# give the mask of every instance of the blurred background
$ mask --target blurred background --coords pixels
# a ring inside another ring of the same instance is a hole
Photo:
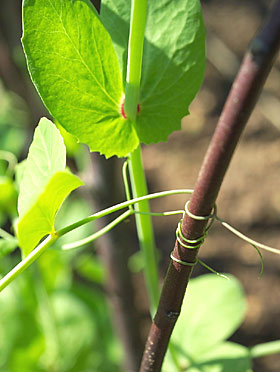
[[[96,242],[93,251],[92,246],[74,251],[62,252],[58,249],[52,249],[0,295],[0,372],[54,371],[119,371],[122,352],[118,339],[122,339],[126,349],[138,350],[142,348],[149,323],[148,307],[137,249],[133,218],[112,233]],[[171,135],[168,142],[143,147],[144,163],[150,192],[193,187],[203,158],[225,100],[246,48],[274,1],[266,0],[206,0],[202,2],[207,32],[207,66],[205,79],[202,88],[190,109],[191,115],[183,120],[182,131]],[[264,90],[241,139],[218,198],[218,215],[251,238],[280,249],[280,57],[278,57],[267,81]],[[247,346],[279,339],[280,327],[280,257],[264,252],[264,275],[259,280],[260,258],[253,248],[227,231],[216,222],[200,252],[200,258],[217,271],[232,273],[242,282],[247,296],[248,309],[244,324],[230,339]],[[42,116],[48,116],[29,78],[21,45],[21,0],[0,0],[0,151],[11,152],[20,161],[26,157],[35,127]],[[74,138],[63,133],[68,152],[68,166],[78,172],[87,185],[82,192],[74,192],[59,213],[57,225],[62,226],[125,198],[122,187],[121,172],[122,160],[112,159],[107,161],[95,154],[90,155],[85,146],[76,144]],[[0,228],[12,233],[12,223],[16,216],[17,184],[12,181],[14,157],[9,157],[11,168],[7,170],[6,161],[0,161]],[[157,244],[160,250],[162,278],[166,271],[169,254],[174,244],[174,232],[178,221],[177,217],[154,218]],[[5,274],[20,258],[20,252],[15,249],[15,243],[11,237],[9,245],[0,243],[0,273]],[[254,360],[254,372],[279,372],[280,354]],[[151,202],[155,211],[182,209],[186,199],[180,195]],[[92,233],[98,226],[87,226],[64,239],[73,241]],[[141,334],[125,335],[124,328],[134,329],[133,324],[141,323]],[[194,276],[206,273],[205,269],[197,265]],[[133,313],[135,318],[128,320],[119,313]],[[128,283],[131,274],[133,283],[124,290],[123,283]],[[126,366],[133,366],[133,361],[125,360]],[[134,274],[127,273],[127,264]],[[120,281],[115,282],[116,271]],[[118,250],[114,249],[113,243],[118,245]]]

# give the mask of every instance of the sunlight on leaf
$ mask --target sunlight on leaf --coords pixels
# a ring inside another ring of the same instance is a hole
[[[17,227],[18,233],[19,244],[25,256],[32,251],[32,250],[39,242],[41,238],[50,233],[54,232],[54,222],[56,214],[60,206],[69,193],[83,184],[79,178],[69,172],[63,171],[65,172],[58,172],[52,176],[49,182],[35,203],[20,220]]]
[[[46,106],[55,119],[70,133],[77,137],[79,141],[88,144],[91,150],[100,152],[108,157],[113,155],[124,156],[136,148],[139,142],[135,130],[130,121],[124,119],[120,114],[120,107],[123,90],[119,65],[115,51],[108,33],[102,24],[92,4],[86,0],[77,0],[73,1],[65,0],[25,0],[23,4],[23,17],[24,33],[22,41],[27,58],[28,66],[33,82]]]
[[[102,18],[115,43],[115,50],[111,39],[90,2],[86,0],[69,1],[65,0],[25,0],[23,7],[24,35],[22,40],[31,77],[42,99],[52,115],[66,130],[88,145],[92,151],[98,151],[108,157],[115,155],[122,157],[133,151],[140,142],[147,143],[165,141],[172,132],[181,128],[181,120],[188,112],[188,107],[200,87],[204,75],[205,59],[205,35],[199,0],[177,1],[163,0],[155,2],[149,2],[146,35],[144,46],[142,78],[140,96],[140,112],[135,123],[124,119],[119,112],[124,91],[116,51],[122,68],[123,81],[125,77],[129,26],[130,2],[106,0],[102,6]]]
[[[18,204],[19,217],[22,217],[36,200],[46,185],[49,181],[50,177],[58,171],[64,171],[66,164],[66,152],[63,140],[58,130],[52,122],[43,117],[40,121],[38,126],[35,130],[33,141],[30,147],[27,159],[24,166],[23,177],[20,186],[20,190]]]
[[[62,137],[59,131],[51,121],[43,118],[36,129],[33,141],[30,147],[28,157],[24,164],[22,180],[20,184],[20,189],[18,206],[19,212],[19,221],[17,227],[17,233],[20,247],[26,257],[45,235],[54,232],[54,222],[57,211],[69,193],[83,184],[79,178],[65,170],[66,162],[66,152]]]

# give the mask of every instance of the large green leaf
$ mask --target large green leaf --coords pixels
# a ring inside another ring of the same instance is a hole
[[[101,4],[101,9],[100,16],[103,23],[106,28],[109,32],[112,39],[113,43],[119,62],[122,73],[123,84],[126,80],[128,48],[129,31],[130,25],[130,19],[131,1],[125,0],[103,0]]]
[[[109,157],[113,155],[124,156],[135,149],[140,142],[148,143],[166,140],[169,134],[180,128],[181,118],[188,113],[188,107],[198,90],[203,77],[205,61],[204,30],[199,0],[165,0],[149,2],[146,35],[144,49],[142,82],[140,100],[140,112],[135,123],[125,120],[120,113],[123,90],[118,61],[110,37],[100,21],[93,7],[88,0],[24,0],[23,11],[24,30],[23,43],[31,76],[33,81],[47,108],[63,127],[81,141],[87,143],[92,151],[98,151]],[[129,25],[130,1],[118,0],[106,0],[102,6],[102,18],[112,36],[122,69],[123,79],[125,75]]]
[[[17,227],[17,233],[20,247],[25,255],[29,254],[39,241],[46,235],[54,232],[54,222],[57,211],[67,196],[70,192],[83,184],[81,180],[69,172],[65,170],[66,162],[66,152],[62,137],[59,131],[52,122],[44,118],[40,122],[35,131],[34,138],[29,150],[28,156],[25,162],[23,171],[23,177],[20,186],[19,201],[18,205],[19,213],[19,221]]]
[[[205,33],[200,4],[199,0],[160,0],[148,2],[148,12],[143,57],[143,64],[140,97],[140,112],[136,121],[136,128],[140,141],[147,144],[153,142],[166,141],[169,134],[181,128],[181,118],[188,114],[188,107],[199,89],[204,75],[205,63]],[[126,65],[129,28],[130,1],[120,0],[105,0],[102,2],[101,15],[102,19],[113,39],[124,76]]]
[[[235,278],[231,276],[229,281],[212,274],[208,274],[192,280],[187,291],[186,299],[183,304],[182,311],[173,333],[172,337],[172,341],[180,356],[180,364],[184,365],[191,360],[200,361],[204,354],[214,349],[223,341],[227,339],[240,325],[244,318],[246,307],[245,297],[240,284]]]
[[[120,115],[120,107],[123,91],[118,61],[109,35],[100,21],[92,4],[87,0],[25,0],[23,4],[23,23],[24,27],[23,42],[29,69],[32,79],[44,103],[56,120],[69,132],[88,145],[92,151],[98,151],[109,157],[113,155],[124,156],[136,148],[139,142],[134,128],[131,123]]]

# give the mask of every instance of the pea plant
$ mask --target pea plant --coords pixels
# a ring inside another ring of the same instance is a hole
[[[255,247],[259,255],[262,248],[279,254],[279,251],[244,236],[218,217],[215,202],[222,181],[237,143],[279,48],[280,25],[280,1],[276,2],[275,10],[264,29],[255,40],[245,58],[216,130],[194,189],[172,190],[148,194],[141,156],[141,143],[149,144],[167,140],[171,132],[181,129],[181,119],[189,113],[188,108],[201,86],[205,68],[205,30],[199,0],[177,0],[143,1],[103,0],[100,15],[89,0],[23,0],[23,45],[31,78],[41,98],[54,120],[42,118],[36,128],[27,159],[17,166],[17,176],[19,184],[18,219],[15,226],[16,238],[1,232],[3,240],[9,241],[5,254],[20,246],[23,259],[0,280],[0,291],[8,286],[11,282],[65,235],[78,228],[115,212],[125,210],[99,231],[81,240],[58,246],[64,251],[83,246],[108,232],[130,216],[135,215],[138,239],[144,262],[144,273],[153,321],[144,353],[141,366],[136,363],[133,370],[148,371],[226,371],[249,372],[252,367],[252,358],[279,352],[279,342],[256,346],[250,349],[225,340],[242,324],[246,307],[243,292],[237,280],[229,276],[224,279],[212,274],[191,280],[188,292],[188,301],[183,303],[183,298],[194,265],[199,262],[214,271],[197,258],[198,251],[214,221],[217,220],[234,233]],[[55,218],[63,202],[70,193],[83,185],[83,181],[66,167],[66,149],[61,132],[68,131],[80,142],[87,144],[91,152],[98,152],[108,158],[113,156],[124,158],[123,177],[127,200],[78,220],[59,229],[55,228]],[[158,266],[151,215],[164,215],[183,214],[177,229],[177,238],[160,297]],[[188,194],[192,197],[183,210],[177,211],[150,213],[148,200],[176,194]],[[216,295],[209,298],[209,292]]]

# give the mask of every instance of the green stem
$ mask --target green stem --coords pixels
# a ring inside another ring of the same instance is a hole
[[[125,93],[125,97],[124,110],[128,119],[135,121],[136,117],[140,86],[142,63],[143,49],[146,20],[147,4],[147,0],[132,0],[131,15],[130,30],[128,50],[127,79]]]
[[[140,202],[159,198],[165,196],[175,195],[180,194],[192,194],[193,190],[191,189],[179,189],[177,190],[171,190],[160,192],[150,194],[135,198],[115,205],[111,207],[105,209],[92,215],[82,219],[76,222],[61,229],[56,231],[56,233],[59,237],[85,224],[96,220],[100,218],[123,209]]]
[[[0,280],[0,292],[5,288],[21,273],[27,268],[49,248],[58,238],[58,237],[55,233],[54,235],[50,235],[40,244],[25,258]]]
[[[270,342],[269,342],[262,344],[256,345],[249,349],[250,351],[250,356],[253,358],[258,358],[274,354],[279,353],[280,353],[280,341],[278,340]]]
[[[279,249],[276,249],[271,247],[264,244],[262,244],[246,236],[242,233],[226,222],[220,218],[216,215],[215,217],[217,221],[219,221],[221,224],[223,226],[234,234],[241,239],[247,242],[253,246],[255,247],[255,246],[261,249],[268,251],[272,253],[280,254]]]
[[[88,217],[80,220],[55,232],[54,234],[50,235],[43,241],[25,258],[18,264],[7,274],[0,280],[0,292],[5,288],[18,276],[26,269],[38,258],[51,246],[53,245],[58,238],[75,229],[85,224],[112,213],[130,206],[136,203],[165,196],[179,194],[191,194],[193,190],[187,189],[183,189],[179,190],[173,190],[155,193],[127,201],[108,208],[95,214]],[[129,210],[110,223],[115,226],[116,221],[120,222],[120,220],[129,215],[133,213],[133,211]],[[106,227],[106,226],[103,231],[105,234]]]
[[[8,176],[12,176],[14,172],[15,167],[17,163],[17,159],[15,155],[13,153],[6,151],[0,150],[0,160],[4,160],[8,162],[7,174]]]
[[[1,228],[0,229],[0,238],[6,239],[7,240],[14,239],[14,236],[9,233]]]
[[[89,243],[97,239],[114,228],[114,227],[134,213],[135,212],[130,210],[130,209],[125,212],[119,216],[107,225],[98,231],[91,235],[85,238],[78,241],[66,244],[65,243],[62,247],[63,250],[68,250],[80,247]]]
[[[0,280],[0,292],[22,272],[26,269],[60,237],[73,230],[80,227],[85,224],[125,208],[130,208],[102,229],[91,236],[86,238],[81,241],[70,244],[72,249],[77,244],[81,245],[83,241],[91,241],[99,237],[104,234],[130,215],[135,214],[140,216],[150,217],[151,215],[158,216],[168,216],[183,213],[185,212],[182,210],[170,211],[159,213],[151,213],[148,211],[139,210],[139,206],[136,211],[129,207],[137,203],[143,206],[143,202],[161,197],[182,194],[193,194],[193,189],[180,189],[176,190],[172,190],[159,192],[128,200],[103,210],[56,231],[53,235],[50,235],[41,243],[23,260],[17,265],[7,274]],[[240,233],[236,230],[231,227],[231,231],[235,230],[234,233],[242,239],[248,242],[254,246],[268,250],[274,253],[280,254],[280,250],[266,246],[260,243],[256,242]],[[16,239],[0,228],[0,235],[11,240],[11,238]],[[151,278],[153,278],[153,270],[149,263],[154,262],[156,271],[156,262],[155,261],[148,261],[148,268],[151,272]],[[222,223],[226,228],[228,224],[215,215],[215,219]],[[147,236],[147,231],[144,231],[144,235]],[[211,268],[207,267],[211,272]],[[148,256],[151,253],[147,252]]]
[[[140,83],[141,79],[142,61],[147,8],[147,0],[132,0],[130,30],[128,52],[127,77],[125,95],[124,111],[128,119],[135,123],[137,112],[137,107],[139,99]],[[159,297],[159,288],[158,271],[156,259],[155,243],[151,219],[150,215],[140,214],[136,214],[136,222],[137,232],[141,250],[142,250],[145,264],[144,272],[150,301],[151,314],[155,313]],[[147,187],[142,163],[140,146],[128,156],[128,161],[130,177],[132,188],[133,197],[136,198],[147,194]],[[136,211],[149,213],[149,206],[147,201],[135,205]]]
[[[149,205],[147,200],[145,200],[135,205],[135,211],[140,213],[135,215],[137,231],[141,250],[142,250],[144,259],[144,271],[150,302],[151,313],[154,314],[158,303],[159,295],[159,284],[157,263],[156,254],[155,242],[151,219]],[[135,198],[147,194],[147,189],[144,171],[142,164],[140,146],[134,152],[129,155],[128,162],[133,195]]]

